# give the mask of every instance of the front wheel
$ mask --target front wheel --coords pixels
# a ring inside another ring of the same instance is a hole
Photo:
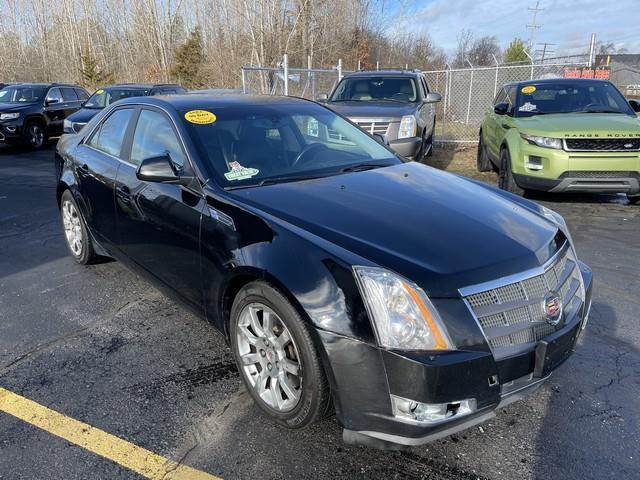
[[[291,428],[302,428],[324,417],[328,412],[330,404],[330,393],[328,383],[308,329],[298,312],[282,294],[264,281],[255,281],[245,286],[234,299],[230,319],[230,331],[232,350],[243,380],[250,394],[262,411],[282,425]]]
[[[500,155],[500,166],[498,176],[498,184],[499,188],[518,195],[523,195],[525,190],[518,186],[513,175],[510,155],[507,148],[502,148]]]
[[[36,121],[31,121],[26,125],[24,133],[24,137],[25,143],[29,146],[34,149],[41,149],[46,145],[47,139],[44,128],[40,122]]]

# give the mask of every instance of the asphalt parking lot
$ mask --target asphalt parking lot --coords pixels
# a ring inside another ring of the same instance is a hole
[[[533,479],[640,478],[640,279],[640,206],[627,205],[623,196],[545,197],[543,203],[566,216],[581,259],[595,270],[594,301],[591,317],[574,356],[552,376],[551,380],[529,398],[501,410],[496,418],[484,425],[407,452],[385,452],[343,445],[340,428],[333,418],[304,431],[285,431],[261,415],[244,390],[224,339],[209,325],[194,317],[115,261],[81,268],[67,254],[55,200],[52,148],[35,153],[13,148],[0,148],[0,387],[86,425],[68,428],[95,428],[175,462],[224,479],[250,478]],[[142,478],[118,461],[109,460],[0,409],[0,479],[97,479]],[[172,478],[170,470],[154,478]]]

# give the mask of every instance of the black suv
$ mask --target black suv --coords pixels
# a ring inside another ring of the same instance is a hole
[[[98,89],[83,105],[81,109],[64,121],[64,133],[77,133],[101,110],[112,103],[125,98],[133,97],[163,95],[183,93],[188,92],[185,88],[176,84],[135,84],[127,83],[123,84],[115,84]]]
[[[64,119],[79,109],[84,101],[89,97],[87,92],[77,85],[52,83],[22,83],[6,86],[0,90],[0,143],[7,143],[14,144],[23,142],[35,149],[42,148],[50,137],[60,136],[63,132],[63,125]]]
[[[440,94],[430,92],[426,79],[420,71],[388,70],[384,71],[360,71],[347,75],[338,83],[329,97],[325,95],[318,97],[318,101],[325,102],[333,110],[345,116],[372,135],[377,134],[384,137],[394,151],[407,158],[420,160],[426,155],[431,155],[435,123],[435,104],[441,100]]]

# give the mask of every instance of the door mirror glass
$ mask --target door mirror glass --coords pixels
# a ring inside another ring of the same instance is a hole
[[[629,100],[629,103],[634,112],[639,113],[640,111],[640,101],[636,100]]]
[[[323,103],[327,102],[328,98],[327,94],[325,94],[324,93],[316,96],[316,101],[322,103]]]
[[[498,115],[504,115],[508,114],[510,106],[508,102],[500,102],[494,106],[494,113]]]
[[[378,133],[374,133],[373,136],[377,141],[384,145],[388,146],[390,145],[389,140],[386,134]]]
[[[442,99],[441,95],[438,93],[433,92],[427,94],[425,100],[425,102],[430,103],[436,103],[441,101]]]
[[[192,181],[192,177],[188,175],[184,175],[177,171],[177,169],[169,154],[147,158],[141,161],[136,173],[137,178],[143,181],[162,183],[173,183],[186,185]]]

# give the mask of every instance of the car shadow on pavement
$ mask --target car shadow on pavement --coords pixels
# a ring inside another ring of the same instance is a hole
[[[634,478],[638,473],[638,452],[640,425],[637,414],[640,410],[639,379],[640,356],[638,346],[624,337],[625,325],[620,325],[615,310],[609,304],[596,301],[593,305],[589,322],[580,339],[575,354],[554,374],[541,394],[549,395],[535,444],[533,478],[594,479],[605,479]]]

